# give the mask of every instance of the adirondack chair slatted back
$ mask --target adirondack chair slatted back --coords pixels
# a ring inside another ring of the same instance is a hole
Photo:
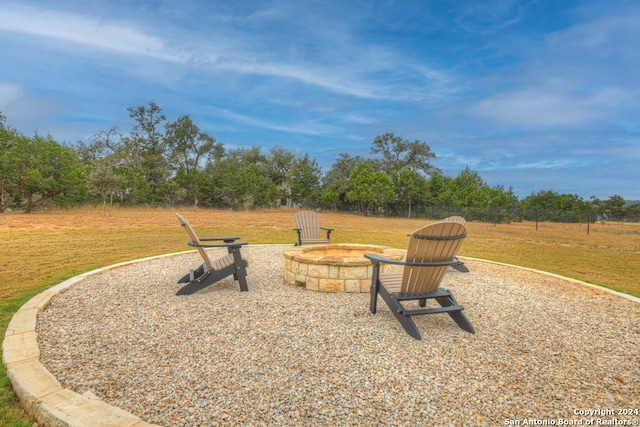
[[[201,244],[201,243],[198,237],[187,219],[183,216],[177,213],[176,215],[180,221],[182,226],[184,227],[190,238],[193,243],[197,244]],[[202,258],[209,269],[213,269],[214,267],[212,262],[210,258],[204,248],[197,246],[196,248]]]
[[[466,237],[464,225],[451,221],[442,221],[422,228],[411,234],[406,262],[441,262],[453,260],[458,250]],[[417,294],[431,292],[437,290],[447,270],[448,266],[439,266],[420,267],[404,266],[401,290],[402,293]]]
[[[447,217],[441,220],[443,222],[453,222],[458,223],[464,226],[466,225],[466,220],[464,217],[460,216],[449,216],[451,217]]]
[[[301,229],[300,234],[302,241],[316,239],[320,239],[320,215],[312,211],[300,211],[295,214],[295,217],[297,228]]]

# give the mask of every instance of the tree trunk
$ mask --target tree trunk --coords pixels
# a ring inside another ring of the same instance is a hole
[[[25,213],[31,213],[33,208],[33,193],[30,191],[29,190],[27,197],[27,201],[25,207]]]
[[[0,188],[1,195],[0,206],[0,213],[2,213],[6,211],[6,209],[10,207],[19,194],[22,187],[22,183],[23,179],[21,176],[20,179],[13,194],[9,197],[9,198],[5,205],[4,194],[4,189],[3,184]]]

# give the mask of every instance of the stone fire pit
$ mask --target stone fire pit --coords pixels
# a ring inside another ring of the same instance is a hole
[[[297,246],[284,251],[285,265],[285,279],[289,284],[297,286],[305,286],[308,290],[330,292],[369,292],[371,282],[372,268],[371,262],[364,257],[363,253],[373,253],[389,259],[398,260],[404,260],[406,251],[383,246],[362,244],[324,244],[320,245]],[[381,272],[399,271],[401,266],[381,264]]]

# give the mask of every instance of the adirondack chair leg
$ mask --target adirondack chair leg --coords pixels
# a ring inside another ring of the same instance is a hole
[[[193,281],[182,287],[176,294],[177,295],[190,295],[205,287],[196,281]]]
[[[240,274],[237,280],[238,280],[240,286],[240,290],[243,292],[247,292],[248,291],[248,287],[246,279],[246,275],[244,275]]]
[[[232,252],[230,249],[230,253],[232,253],[234,258],[234,266],[235,270],[234,275],[234,279],[238,281],[240,286],[240,291],[244,292],[248,291],[248,287],[246,279],[247,275],[246,267],[248,262],[241,258],[240,250],[236,247]]]
[[[456,323],[460,328],[466,331],[474,334],[475,330],[469,320],[466,316],[462,311],[463,308],[461,306],[460,310],[448,312],[450,316]],[[454,305],[457,306],[459,305],[451,293],[449,291],[449,296],[445,297],[436,298],[436,300],[441,306],[445,307]]]
[[[396,318],[403,327],[407,333],[416,339],[421,340],[421,335],[415,323],[411,317],[404,314],[404,308],[396,297],[388,292],[383,286],[379,286],[379,291],[380,295]]]
[[[240,264],[237,264],[238,266],[234,275],[234,277],[239,283],[240,289],[243,293],[248,291],[248,287],[246,279],[247,275],[246,268],[246,264],[244,261],[240,261]]]
[[[370,312],[374,314],[376,314],[377,310],[377,303],[378,289],[378,285],[376,284],[372,284],[370,290]]]
[[[190,281],[177,292],[176,295],[189,295],[202,289],[212,283],[212,277],[209,276],[214,272],[210,270],[194,280]]]
[[[404,309],[400,302],[395,298],[392,295],[386,294],[387,296],[383,295],[386,293],[381,292],[381,294],[394,315],[399,322],[403,327],[407,333],[411,336],[416,339],[421,340],[421,335],[414,321],[411,317],[404,314]]]
[[[372,278],[372,283],[370,289],[370,312],[376,315],[377,307],[377,299],[379,291],[380,286],[378,280],[379,276],[380,264],[378,263],[373,263]]]
[[[417,340],[421,340],[421,335],[415,323],[411,317],[400,314],[394,312],[395,317],[396,317],[407,333]]]
[[[464,330],[473,334],[475,334],[475,330],[469,320],[466,316],[462,311],[456,311],[454,312],[450,312],[448,313],[458,326]]]

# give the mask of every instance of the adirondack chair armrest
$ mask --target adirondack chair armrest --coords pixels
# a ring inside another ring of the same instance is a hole
[[[239,240],[241,238],[238,236],[233,236],[231,237],[225,237],[205,238],[200,238],[200,241],[222,241],[225,243],[231,243],[235,241],[235,240]]]
[[[456,258],[450,261],[432,262],[413,262],[392,260],[384,258],[378,255],[369,253],[365,253],[364,256],[371,260],[372,264],[376,265],[382,263],[398,265],[406,266],[429,267],[450,266],[459,264],[459,262]]]
[[[374,266],[378,264],[385,263],[399,265],[404,265],[406,264],[402,261],[394,260],[389,260],[391,259],[384,258],[376,254],[368,253],[364,253],[364,257],[370,260]]]
[[[325,230],[327,233],[327,239],[330,239],[330,235],[331,233],[334,229],[332,228],[320,227],[321,230]]]
[[[226,247],[231,248],[243,246],[248,244],[248,242],[236,242],[232,241],[227,243],[215,244],[197,244],[190,240],[189,239],[188,244],[189,246],[196,247],[210,248],[219,247]],[[201,241],[208,240],[220,240],[218,239],[201,239]]]

